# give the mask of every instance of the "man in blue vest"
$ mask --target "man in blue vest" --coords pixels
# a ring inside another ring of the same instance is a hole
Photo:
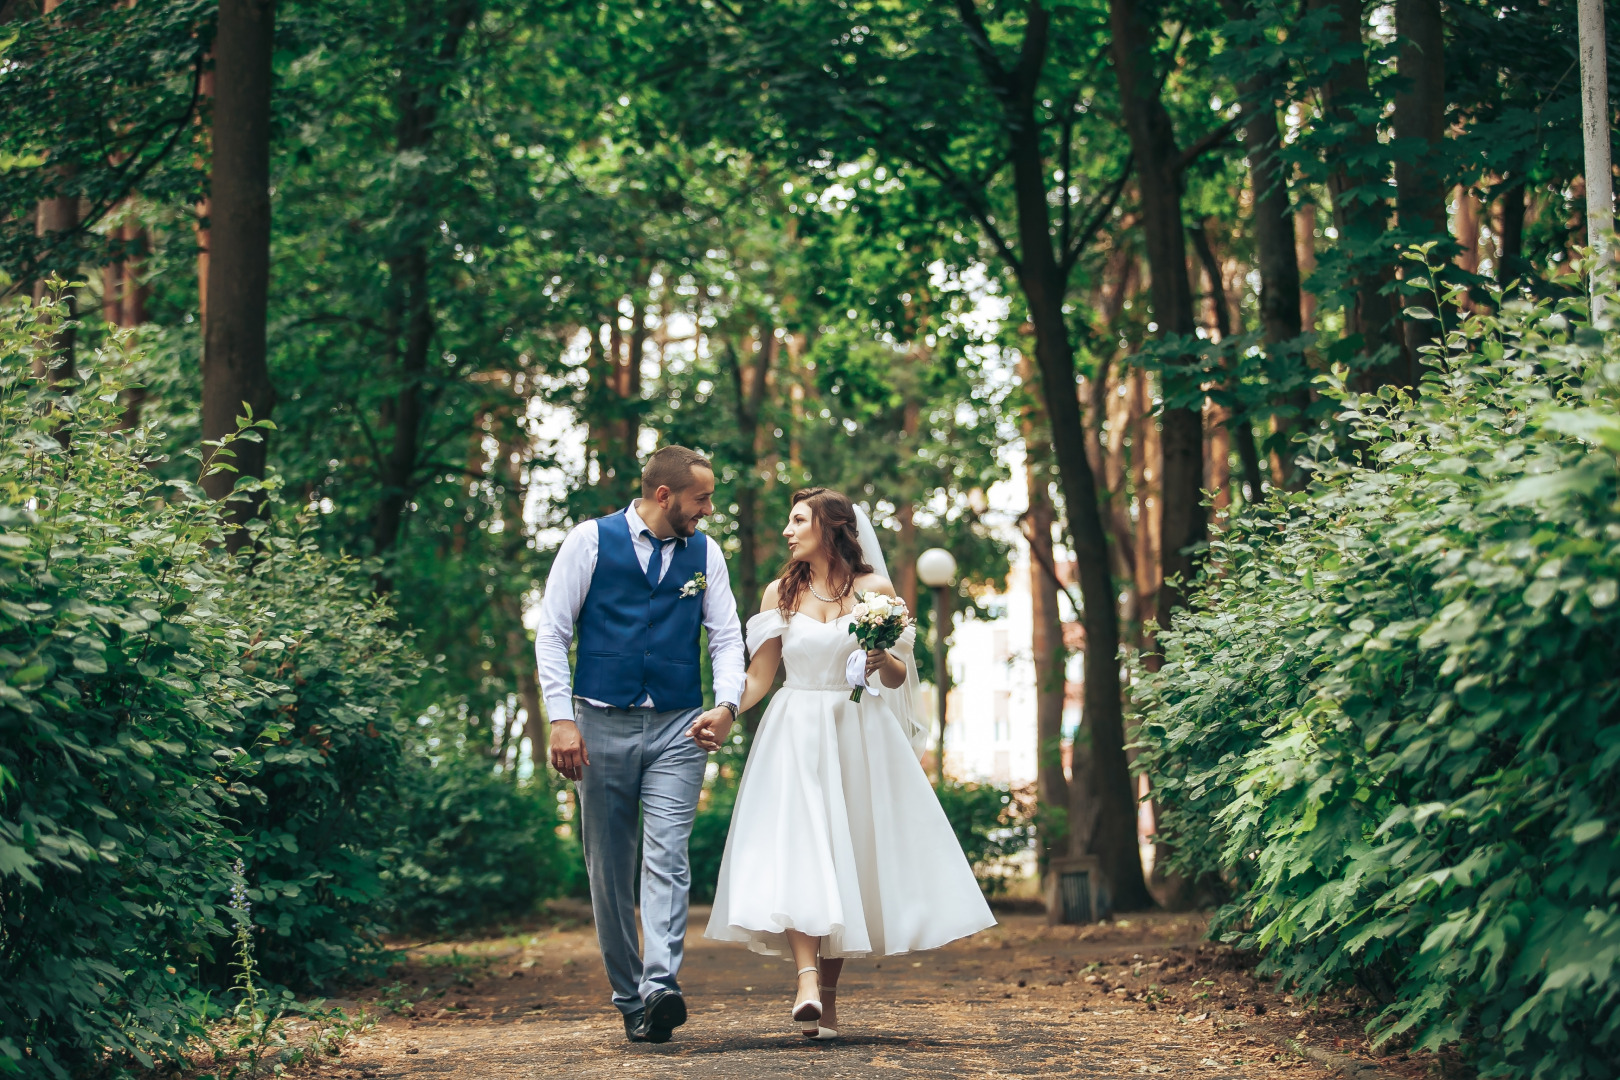
[[[539,676],[550,724],[550,757],[554,768],[577,784],[581,831],[598,939],[617,1007],[631,1041],[666,1042],[688,1013],[676,979],[683,955],[691,877],[688,844],[709,753],[729,739],[745,680],[743,639],[723,553],[697,527],[713,510],[714,472],[701,453],[669,445],[652,454],[641,475],[642,496],[623,511],[580,524],[564,539],[547,580],[536,641]],[[704,713],[699,649],[701,630],[707,628],[716,706]],[[642,942],[638,951],[635,906],[638,809],[643,852],[640,895]],[[570,679],[570,643],[578,656]]]

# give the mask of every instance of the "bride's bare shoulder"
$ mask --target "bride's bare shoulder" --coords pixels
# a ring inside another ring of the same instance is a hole
[[[780,578],[767,584],[762,596],[760,610],[762,612],[773,610],[778,608],[780,592]]]
[[[856,591],[862,593],[874,591],[889,596],[897,596],[891,580],[874,572],[859,575],[856,579],[853,586]]]

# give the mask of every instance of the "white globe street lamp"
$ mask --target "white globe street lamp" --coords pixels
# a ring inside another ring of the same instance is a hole
[[[938,705],[938,739],[936,759],[936,783],[943,784],[943,766],[945,747],[945,733],[949,679],[947,663],[947,640],[951,626],[949,590],[955,584],[957,565],[954,556],[944,548],[931,548],[921,553],[917,559],[916,568],[919,581],[933,590],[935,601],[935,670]]]
[[[945,549],[936,547],[926,550],[919,555],[916,566],[919,579],[923,584],[931,588],[946,588],[954,583],[957,567],[956,561],[953,555]]]

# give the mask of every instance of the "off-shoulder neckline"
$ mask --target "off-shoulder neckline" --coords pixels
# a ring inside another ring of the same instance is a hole
[[[792,614],[803,616],[807,621],[824,626],[836,624],[846,618],[854,617],[854,612],[845,613],[830,620],[819,620],[804,614],[801,610]],[[758,614],[776,614],[786,624],[788,620],[782,617],[780,609],[773,608],[768,612],[762,612]]]
[[[803,616],[810,621],[824,626],[829,625],[834,625],[846,618],[854,617],[852,612],[836,616],[831,620],[820,620],[810,617],[799,611],[792,614]]]

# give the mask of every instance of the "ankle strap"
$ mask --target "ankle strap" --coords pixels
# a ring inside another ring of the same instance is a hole
[[[819,966],[807,966],[799,969],[796,973],[797,975],[801,975],[807,972],[819,972]]]

